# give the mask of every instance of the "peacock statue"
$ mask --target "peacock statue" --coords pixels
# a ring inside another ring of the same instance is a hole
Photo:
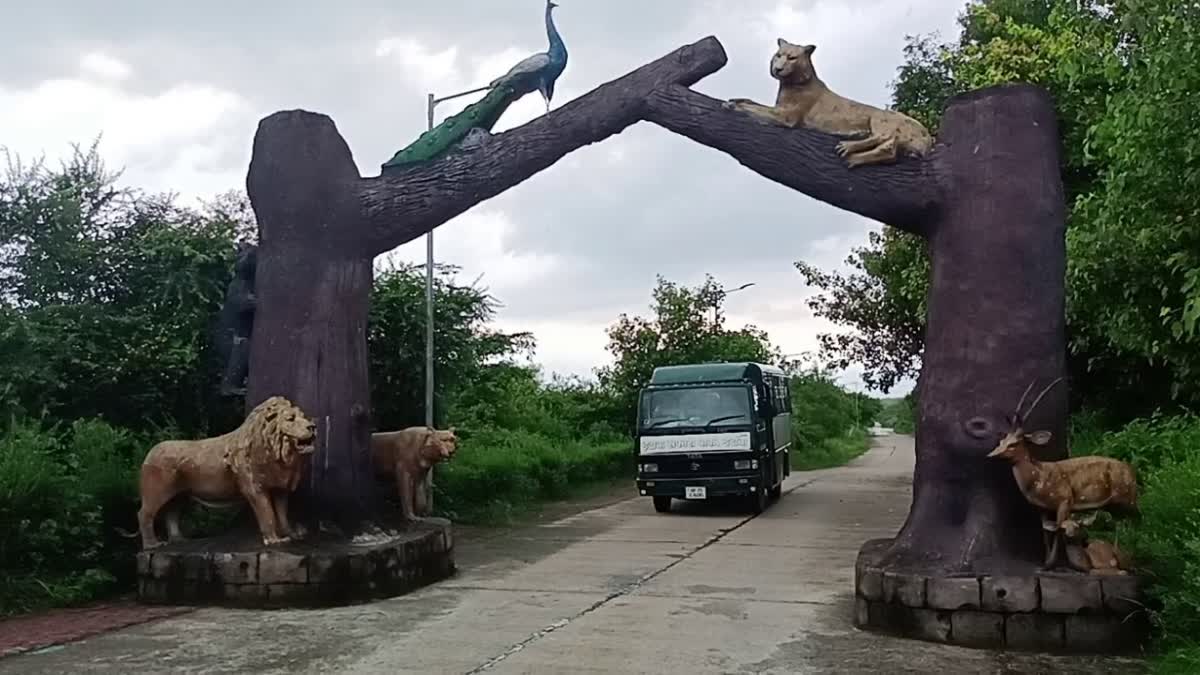
[[[535,54],[519,62],[504,75],[489,84],[490,88],[505,85],[512,86],[519,97],[535,90],[539,91],[545,101],[548,113],[554,90],[555,82],[565,69],[568,59],[567,49],[554,23],[552,13],[557,4],[551,0],[547,0],[545,15],[546,28],[549,41],[549,50]]]
[[[566,47],[554,23],[552,12],[558,5],[552,0],[546,0],[545,20],[550,49],[525,58],[487,86],[488,93],[479,101],[468,106],[458,114],[449,117],[436,127],[424,133],[414,142],[398,152],[382,166],[383,170],[434,159],[461,142],[473,131],[479,129],[485,137],[510,105],[533,91],[540,91],[548,111],[553,96],[555,83],[566,67],[568,56]]]

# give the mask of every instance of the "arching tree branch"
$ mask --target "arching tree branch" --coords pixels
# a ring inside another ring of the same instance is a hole
[[[723,67],[728,58],[716,37],[708,37],[696,43],[688,45],[600,87],[531,122],[501,134],[485,137],[480,146],[455,152],[431,162],[389,171],[380,177],[363,180],[360,193],[371,251],[384,252],[415,238],[455,216],[521,182],[558,161],[570,152],[619,133],[645,117],[647,100],[654,91],[667,86],[688,86]]]
[[[870,166],[849,169],[834,150],[840,139],[817,131],[774,126],[742,112],[726,109],[721,101],[679,86],[657,89],[650,97],[646,119],[673,132],[727,153],[752,170],[774,181],[832,205],[914,233],[925,234],[926,223],[941,200],[931,161],[903,158],[895,164]]]
[[[432,161],[394,168],[377,177],[361,178],[345,169],[354,165],[344,141],[328,117],[300,111],[281,112],[264,119],[256,136],[250,183],[260,178],[274,185],[276,176],[290,175],[281,185],[298,196],[289,202],[294,209],[329,211],[335,204],[339,213],[336,243],[375,256],[418,237],[476,205],[520,183],[575,150],[618,133],[643,119],[729,154],[759,174],[835,206],[912,232],[923,233],[940,199],[932,160],[904,159],[893,165],[849,169],[833,151],[838,139],[816,131],[774,127],[741,112],[726,109],[719,100],[691,91],[688,87],[724,66],[728,58],[718,39],[711,36],[673,52],[596,89],[531,122],[501,134],[483,135]],[[281,217],[277,226],[284,229],[291,218]]]

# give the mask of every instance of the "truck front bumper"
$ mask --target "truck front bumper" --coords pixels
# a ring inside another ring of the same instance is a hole
[[[686,487],[704,487],[706,497],[733,496],[741,496],[753,494],[762,489],[759,478],[755,476],[730,476],[726,477],[662,478],[649,479],[637,478],[636,483],[640,495],[669,497],[686,499]]]

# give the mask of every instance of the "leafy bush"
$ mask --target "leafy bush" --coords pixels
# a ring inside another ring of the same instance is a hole
[[[802,447],[816,445],[827,439],[847,434],[856,424],[853,398],[825,375],[815,371],[794,375],[791,379],[791,392],[793,404],[792,431],[794,444]]]
[[[0,438],[0,614],[47,603],[67,603],[89,596],[112,581],[112,576],[100,567],[102,514],[101,506],[80,479],[79,464],[65,454],[62,440],[56,430],[43,428],[39,423],[23,422],[13,424]]]
[[[1200,635],[1200,416],[1158,417],[1133,421],[1119,431],[1105,433],[1095,430],[1099,420],[1094,416],[1080,417],[1073,426],[1075,437],[1073,455],[1096,454],[1118,458],[1134,464],[1142,488],[1139,499],[1140,519],[1117,521],[1116,539],[1132,553],[1139,569],[1151,579],[1150,594],[1158,606],[1153,617],[1158,630],[1160,648],[1171,650],[1158,665],[1160,672],[1195,672],[1200,662],[1200,649],[1196,636]]]
[[[895,433],[904,434],[910,434],[914,432],[915,426],[915,394],[911,392],[903,398],[885,400],[877,420],[881,426],[891,428]]]
[[[1094,453],[1118,458],[1131,463],[1144,478],[1159,472],[1166,466],[1186,461],[1200,454],[1200,418],[1193,416],[1157,416],[1136,420],[1119,431],[1103,434]],[[1097,441],[1084,438],[1084,444]]]
[[[863,428],[873,421],[880,405],[872,399],[865,411],[861,395],[847,391],[838,386],[829,375],[818,369],[810,369],[792,375],[790,383],[792,399],[792,465],[797,471],[839,466],[865,452],[870,445]]]
[[[508,519],[535,501],[566,498],[572,487],[592,482],[632,476],[634,458],[631,441],[608,440],[599,443],[595,439],[564,441],[525,431],[487,430],[464,439],[454,459],[437,470],[435,481],[435,504],[442,513],[460,522],[491,522]]]

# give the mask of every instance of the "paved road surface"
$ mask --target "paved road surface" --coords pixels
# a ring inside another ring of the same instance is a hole
[[[451,580],[398,599],[336,610],[259,612],[206,609],[58,648],[0,660],[0,674],[73,673],[687,673],[1141,673],[1138,662],[1112,659],[1052,658],[964,649],[882,637],[857,631],[851,625],[854,558],[863,540],[894,534],[907,510],[913,458],[911,437],[885,436],[867,454],[844,468],[793,474],[780,501],[758,518],[688,503],[687,513],[656,514],[647,498],[633,498],[546,524],[514,530],[464,532],[458,545],[459,574]]]

